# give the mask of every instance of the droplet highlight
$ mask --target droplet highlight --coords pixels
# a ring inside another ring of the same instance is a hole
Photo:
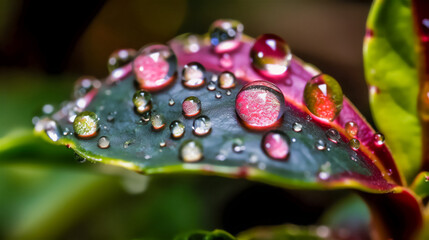
[[[357,136],[359,128],[357,124],[358,123],[356,123],[352,121],[348,121],[345,125],[345,129],[347,136],[351,137],[352,138]]]
[[[160,114],[155,114],[151,115],[151,120],[152,126],[154,130],[160,130],[165,127],[165,122],[164,117]]]
[[[229,52],[235,49],[239,46],[241,42],[242,34],[244,27],[242,23],[238,21],[229,19],[221,19],[214,22],[209,29],[210,41],[213,48],[216,53],[222,53]]]
[[[301,132],[303,127],[302,124],[301,124],[297,122],[295,122],[294,124],[293,122],[292,128],[294,132]]]
[[[378,133],[374,134],[374,137],[373,137],[375,145],[380,146],[382,146],[384,144],[385,140],[385,139],[384,135],[380,133]]]
[[[349,141],[349,145],[353,150],[357,151],[359,149],[360,145],[360,141],[358,139],[354,138],[353,138]]]

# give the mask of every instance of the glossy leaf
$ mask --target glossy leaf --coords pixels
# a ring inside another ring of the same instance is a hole
[[[222,230],[215,230],[211,232],[207,231],[199,230],[201,231],[194,231],[182,234],[179,235],[174,238],[174,240],[235,240],[237,239],[230,234]]]
[[[288,224],[289,225],[276,226],[258,227],[248,230],[247,230],[237,235],[237,240],[270,240],[274,239],[293,240],[312,240],[333,239],[337,239],[331,235],[331,231],[328,227],[324,226],[299,226]]]
[[[379,129],[386,136],[386,141],[391,148],[399,168],[409,181],[417,173],[421,165],[422,153],[422,132],[418,117],[417,104],[417,98],[419,90],[419,82],[417,74],[417,67],[418,57],[416,51],[416,33],[414,33],[411,0],[403,1],[374,1],[367,23],[367,30],[364,43],[364,57],[365,73],[370,92],[370,102],[373,115]]]
[[[414,180],[411,186],[411,188],[417,196],[418,195],[421,199],[425,198],[429,196],[429,172],[422,172],[418,174]]]

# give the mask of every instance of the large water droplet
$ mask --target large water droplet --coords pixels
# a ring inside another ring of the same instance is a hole
[[[246,126],[257,128],[263,128],[272,126],[276,124],[282,116],[285,110],[285,102],[283,94],[280,89],[270,82],[264,81],[255,81],[244,86],[237,95],[235,105],[237,114]]]
[[[210,132],[212,124],[208,116],[200,116],[194,120],[193,127],[194,134],[195,134],[200,136],[208,134]]]
[[[160,114],[155,114],[151,115],[151,120],[152,126],[154,130],[159,130],[163,128],[164,128],[165,124],[165,122],[164,117]]]
[[[292,127],[295,132],[301,132],[302,130],[302,126],[303,128],[302,124],[301,124],[297,122],[296,122],[294,123],[293,123]]]
[[[373,139],[374,139],[374,143],[378,146],[380,146],[384,144],[385,139],[384,135],[380,133],[375,133]]]
[[[143,48],[136,57],[133,62],[133,70],[136,76],[137,81],[142,89],[149,91],[155,91],[160,90],[168,86],[175,78],[177,74],[177,59],[175,55],[171,49],[167,46],[163,45],[152,45]]]
[[[354,121],[350,121],[345,124],[345,130],[347,135],[352,138],[357,136],[357,134],[359,129],[357,123],[353,122]]]
[[[106,149],[110,147],[110,141],[108,137],[104,136],[103,136],[99,138],[98,143],[98,147],[102,149]]]
[[[201,102],[198,98],[194,96],[190,96],[185,99],[182,104],[182,108],[183,114],[187,117],[192,117],[198,115],[201,111]]]
[[[180,138],[184,135],[185,131],[185,126],[181,121],[175,120],[170,125],[171,136],[174,138]]]
[[[235,87],[236,83],[236,79],[234,74],[230,72],[226,71],[224,72],[222,72],[219,77],[219,87],[223,89],[230,89]]]
[[[242,33],[244,28],[242,23],[238,21],[234,20],[226,19],[221,19],[214,22],[211,26],[209,30],[210,40],[211,44],[213,47],[215,52],[220,53],[230,52],[238,47],[240,43],[242,37]]]
[[[355,149],[355,151],[359,149],[360,145],[360,141],[358,139],[354,138],[353,138],[349,141],[349,145],[354,151]]]
[[[287,43],[280,37],[276,35],[272,34],[265,34],[258,37],[255,42],[251,50],[250,55],[252,61],[252,65],[255,70],[262,75],[269,78],[276,79],[282,78],[286,76],[292,57],[290,49]]]
[[[135,108],[138,113],[144,113],[150,111],[152,107],[152,98],[150,93],[142,90],[138,90],[133,96],[132,100],[134,104]]]
[[[73,95],[75,99],[83,98],[87,93],[93,89],[97,89],[101,87],[101,82],[97,79],[95,77],[89,76],[84,76],[82,77],[81,77],[76,81],[74,86]]]
[[[196,62],[192,62],[184,66],[182,76],[182,82],[185,87],[192,88],[197,88],[202,86],[205,82],[205,68],[199,63]]]
[[[262,142],[262,145],[263,149],[268,156],[273,159],[280,160],[285,160],[289,154],[289,139],[286,134],[280,131],[271,131],[264,135]]]
[[[314,77],[309,81],[307,83],[304,90],[304,100],[307,107],[311,113],[318,117],[331,121],[333,121],[341,111],[343,102],[343,95],[341,87],[335,79],[328,75],[324,74],[321,74]]]
[[[76,116],[73,123],[74,132],[76,133],[78,137],[85,138],[89,138],[94,136],[97,135],[99,128],[99,122],[98,124],[99,119],[97,115],[95,113],[87,111],[84,111]]]
[[[326,131],[326,135],[330,141],[335,142],[333,143],[338,143],[340,141],[341,137],[339,133],[336,129],[331,128]]]
[[[109,72],[111,72],[118,68],[119,68],[127,64],[132,61],[136,54],[136,50],[132,49],[120,49],[115,51],[109,56],[107,65]]]
[[[203,157],[203,148],[200,142],[199,142],[195,140],[187,140],[182,143],[182,144],[179,150],[180,156],[180,157],[184,162],[189,163],[196,162],[200,161]]]

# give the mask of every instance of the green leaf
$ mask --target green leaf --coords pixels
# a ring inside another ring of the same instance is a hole
[[[410,187],[414,192],[417,195],[422,199],[429,196],[429,172],[420,172],[416,177]]]
[[[416,35],[413,29],[413,20],[411,4],[411,0],[401,1],[374,1],[367,23],[367,32],[364,43],[364,57],[365,73],[370,92],[370,102],[373,115],[379,129],[386,137],[386,141],[390,147],[400,170],[409,181],[418,171],[421,165],[422,153],[422,133],[417,110],[417,99],[419,88],[419,81],[417,71]]]
[[[272,240],[276,239],[289,240],[311,240],[334,239],[330,235],[330,229],[325,226],[300,226],[289,224],[288,225],[263,227],[257,227],[243,232],[237,235],[237,240]]]
[[[174,240],[234,240],[237,239],[228,233],[222,230],[215,230],[211,232],[207,231],[200,230],[198,231],[192,231],[187,233],[181,234],[174,238]]]

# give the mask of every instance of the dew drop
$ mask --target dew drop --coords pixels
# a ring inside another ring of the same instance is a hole
[[[108,137],[104,136],[103,136],[99,138],[98,143],[98,147],[102,149],[106,149],[110,147],[110,141]]]
[[[373,137],[375,145],[380,146],[384,144],[385,139],[384,135],[380,133],[378,133],[374,134],[374,137]]]
[[[224,72],[222,72],[219,77],[219,87],[223,89],[230,89],[235,87],[236,83],[236,79],[234,74],[230,72],[226,71]]]
[[[171,136],[174,138],[180,138],[184,135],[185,131],[185,126],[181,121],[175,120],[170,124],[170,128]]]
[[[326,149],[326,143],[322,140],[318,140],[315,145],[315,146],[317,150],[322,151]]]
[[[215,82],[211,81],[207,86],[207,88],[209,91],[213,91],[216,90],[216,86]]]
[[[231,90],[227,90],[226,93],[227,96],[230,96],[232,94]]]
[[[218,90],[215,94],[215,98],[218,99],[222,98],[222,93],[219,91]]]
[[[95,113],[87,111],[84,111],[76,116],[73,123],[73,128],[78,137],[84,138],[88,138],[93,137],[98,134],[99,126],[99,119],[97,115]]]
[[[256,164],[258,161],[258,156],[255,154],[253,153],[250,155],[248,160],[250,164]]]
[[[332,171],[331,168],[331,163],[329,162],[327,162],[322,165],[321,164],[320,170],[318,176],[321,180],[327,180],[330,176]]]
[[[198,115],[201,111],[201,102],[198,98],[194,96],[190,96],[185,99],[182,104],[182,108],[183,114],[187,117],[192,117]]]
[[[203,159],[203,148],[200,142],[199,142],[195,140],[187,140],[182,143],[182,144],[179,150],[180,156],[180,157],[184,162],[189,163],[197,162]]]
[[[341,137],[339,133],[336,129],[331,128],[326,131],[326,135],[329,140],[334,143],[338,143],[340,141]]]
[[[210,42],[213,48],[216,53],[222,53],[229,52],[235,49],[240,45],[242,34],[244,28],[242,23],[238,21],[229,19],[219,19],[213,23],[209,29]]]
[[[228,69],[232,67],[233,67],[233,61],[231,57],[228,53],[224,53],[219,60],[219,65],[223,68]]]
[[[276,35],[272,34],[265,34],[258,37],[255,42],[251,50],[250,55],[252,63],[253,68],[260,74],[266,77],[273,79],[277,79],[285,77],[291,61],[292,55],[289,47],[287,43],[280,37]]]
[[[63,132],[64,137],[65,136],[70,135],[72,134],[71,130],[67,127],[66,126]]]
[[[190,35],[185,39],[184,44],[184,49],[186,53],[195,53],[199,51],[200,49],[200,38],[196,35]]]
[[[166,142],[165,141],[161,141],[159,144],[160,147],[162,148],[166,147]]]
[[[168,105],[171,106],[175,105],[175,102],[173,98],[170,98],[168,102]]]
[[[84,163],[88,160],[87,159],[82,157],[76,153],[74,153],[74,159],[79,163]]]
[[[357,136],[357,134],[359,129],[357,123],[353,122],[354,121],[350,121],[345,124],[345,130],[347,135],[352,138]]]
[[[150,121],[151,117],[151,113],[149,111],[144,113],[143,113],[141,117],[141,120],[146,123],[149,121]]]
[[[358,139],[354,138],[353,138],[349,141],[349,145],[353,150],[357,151],[359,149],[360,145],[360,141]]]
[[[43,118],[36,123],[35,128],[36,131],[40,132],[44,131],[49,138],[53,141],[55,142],[58,141],[61,135],[61,132],[59,127],[55,121],[49,118]]]
[[[134,141],[132,140],[128,140],[124,142],[123,147],[123,148],[127,149],[130,145],[134,143]]]
[[[192,88],[197,88],[202,86],[205,82],[205,69],[200,63],[196,62],[192,62],[184,66],[182,74],[182,82],[185,87]]]
[[[337,117],[340,112],[342,108],[343,100],[343,95],[341,87],[335,79],[328,75],[324,74],[321,74],[314,77],[309,81],[307,83],[304,90],[304,100],[308,110],[316,116],[327,120],[332,121]]]
[[[216,154],[216,160],[220,161],[224,161],[226,158],[226,156],[222,154],[218,154],[217,156]]]
[[[151,110],[152,106],[152,97],[150,93],[142,90],[137,90],[133,96],[132,100],[134,104],[136,111],[141,114],[147,112]]]
[[[265,153],[271,158],[277,160],[285,160],[289,154],[289,139],[286,134],[280,131],[270,131],[264,135],[262,142],[262,147]]]
[[[201,116],[197,118],[196,118],[193,123],[193,131],[195,135],[202,136],[208,134],[211,130],[212,124],[210,119],[206,116]]]
[[[244,151],[246,149],[244,143],[242,139],[236,138],[238,139],[234,139],[232,146],[233,151],[236,153],[240,153]]]
[[[303,128],[302,124],[301,124],[297,122],[295,122],[295,124],[294,122],[292,126],[293,130],[293,131],[297,132],[301,132],[302,130],[302,126]]]
[[[236,112],[245,125],[254,128],[266,128],[275,125],[281,118],[285,110],[285,102],[283,94],[280,89],[270,82],[264,81],[254,81],[244,86],[237,95],[235,104]]]
[[[216,83],[218,80],[218,76],[215,74],[214,73],[211,77],[211,81]]]
[[[108,67],[109,72],[111,72],[131,62],[135,56],[136,54],[136,50],[134,49],[120,49],[115,51],[109,56],[107,64],[107,69]]]
[[[164,128],[165,124],[165,122],[164,117],[160,114],[155,114],[151,115],[151,120],[152,126],[154,130],[159,130],[163,128]]]
[[[45,104],[42,108],[43,115],[44,114],[51,114],[54,110],[54,109],[53,105],[49,104]]]
[[[89,76],[82,76],[84,77],[80,77],[75,83],[73,93],[73,97],[76,99],[82,98],[83,97],[93,89],[97,89],[101,87],[101,82],[97,79],[95,77]]]
[[[117,113],[115,110],[114,112],[110,112],[107,116],[107,118],[106,118],[108,122],[114,122],[114,121],[116,117]]]
[[[139,52],[133,62],[133,70],[136,76],[137,81],[142,89],[149,91],[157,91],[162,89],[166,87],[173,82],[176,77],[177,73],[177,59],[175,55],[171,49],[167,46],[158,44],[159,45],[152,45],[145,47],[141,50]]]

